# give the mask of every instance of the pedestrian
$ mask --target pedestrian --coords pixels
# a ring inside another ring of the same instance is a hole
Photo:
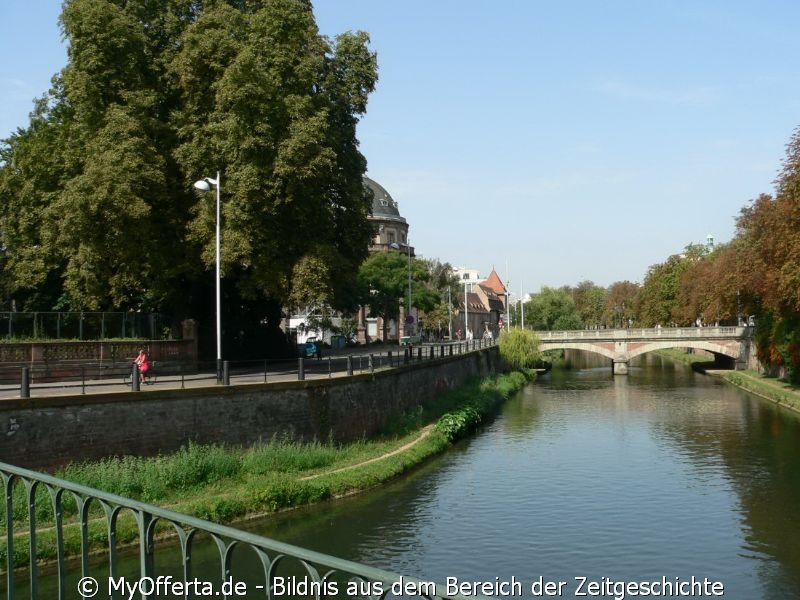
[[[150,369],[150,362],[146,352],[144,348],[140,348],[138,356],[134,359],[134,363],[137,365],[140,379],[140,383],[144,383],[145,375]]]

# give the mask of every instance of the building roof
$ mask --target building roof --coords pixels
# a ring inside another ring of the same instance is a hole
[[[473,292],[468,292],[467,295],[468,308],[467,312],[475,314],[488,314],[488,311],[479,295]],[[459,302],[459,313],[463,313],[464,309],[464,298],[462,297]]]
[[[486,296],[489,307],[489,310],[493,310],[502,312],[505,308],[503,302],[497,294],[488,286],[483,284],[479,284],[478,287]]]
[[[507,291],[505,286],[494,269],[493,268],[490,274],[487,279],[480,283],[481,286],[489,288],[498,295],[503,296],[507,295]]]
[[[398,204],[382,186],[367,176],[363,176],[363,181],[366,188],[371,191],[373,200],[371,215],[373,219],[400,221],[406,224],[406,219],[401,216],[398,209]]]

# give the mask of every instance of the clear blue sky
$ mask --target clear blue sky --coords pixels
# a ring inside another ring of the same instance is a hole
[[[330,36],[349,30],[367,30],[378,55],[380,81],[358,130],[362,151],[369,162],[369,175],[390,191],[410,225],[410,238],[419,255],[489,272],[494,265],[505,281],[507,269],[514,293],[590,280],[604,286],[619,280],[642,281],[649,266],[712,234],[719,243],[731,239],[739,210],[761,192],[771,193],[790,135],[800,124],[800,4],[796,0],[752,2],[729,0],[535,2],[531,0],[470,1],[466,0],[318,0],[313,4],[321,32]],[[0,0],[0,20],[5,26],[0,42],[0,138],[25,125],[32,99],[47,90],[51,76],[67,63],[57,24],[60,0]]]

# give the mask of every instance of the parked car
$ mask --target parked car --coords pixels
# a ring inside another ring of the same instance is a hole
[[[308,338],[304,346],[304,352],[303,356],[308,357],[315,357],[318,359],[320,359],[322,355],[322,342],[313,337],[314,338]]]

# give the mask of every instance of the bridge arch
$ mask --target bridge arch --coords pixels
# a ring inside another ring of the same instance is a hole
[[[668,341],[652,342],[646,343],[639,347],[629,348],[633,345],[629,343],[628,359],[650,352],[664,349],[683,348],[690,348],[712,352],[712,353],[724,355],[733,359],[739,359],[741,354],[740,344],[735,344],[735,347],[707,341],[696,340],[679,342],[673,341]]]
[[[621,358],[620,354],[611,349],[607,348],[596,343],[577,342],[551,342],[540,342],[540,350],[544,351],[551,350],[579,350],[600,355],[613,360],[617,360]]]

